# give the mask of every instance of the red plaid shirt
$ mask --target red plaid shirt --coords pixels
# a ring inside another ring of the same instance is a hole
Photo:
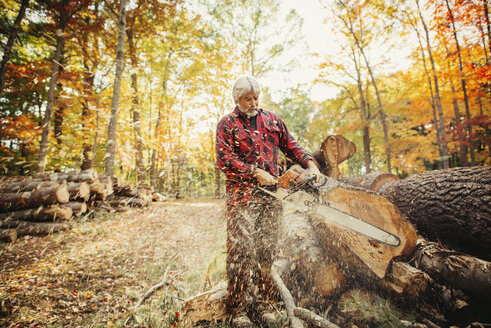
[[[252,173],[257,166],[274,176],[278,176],[278,161],[279,149],[291,160],[305,167],[313,157],[302,148],[289,132],[284,122],[274,113],[258,108],[257,122],[257,128],[254,132],[252,125],[243,113],[236,107],[233,112],[222,118],[218,124],[216,136],[216,153],[218,166],[226,175],[227,204],[232,205],[239,204],[247,204],[251,198],[252,193],[258,182],[253,178]]]

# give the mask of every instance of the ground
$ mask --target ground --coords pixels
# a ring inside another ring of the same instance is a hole
[[[179,326],[176,322],[180,315],[180,306],[183,300],[204,290],[224,279],[224,267],[226,228],[223,201],[211,200],[207,201],[177,201],[153,204],[143,209],[132,209],[118,213],[100,213],[73,221],[73,228],[70,232],[41,237],[24,237],[11,244],[0,244],[0,327],[166,327]],[[167,284],[152,295],[136,309],[136,304],[149,288],[161,281],[167,271]]]

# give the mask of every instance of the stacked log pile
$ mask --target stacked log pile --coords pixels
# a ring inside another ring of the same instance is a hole
[[[151,188],[143,186],[136,188],[120,180],[103,175],[99,175],[94,168],[78,172],[64,173],[38,174],[31,177],[3,177],[0,181],[0,240],[7,241],[14,241],[17,237],[25,235],[43,235],[66,230],[71,228],[69,220],[74,217],[80,217],[89,211],[104,208],[112,211],[122,210],[127,206],[134,206],[141,207],[147,205],[151,200]]]

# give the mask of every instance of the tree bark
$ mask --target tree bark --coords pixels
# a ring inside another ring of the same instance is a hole
[[[80,217],[81,216],[85,213],[87,212],[87,206],[85,202],[81,202],[71,201],[67,203],[61,205],[61,208],[68,209],[69,209],[72,211],[72,215],[76,217]]]
[[[53,181],[64,182],[65,180],[69,182],[92,182],[98,179],[98,175],[96,169],[89,169],[84,171],[72,172],[63,173],[41,174],[35,174],[33,178]]]
[[[142,138],[139,106],[138,83],[137,67],[138,69],[137,51],[135,46],[134,33],[134,27],[135,19],[133,16],[128,23],[129,28],[126,31],[128,42],[129,52],[132,68],[131,80],[132,98],[131,110],[133,115],[133,127],[135,134],[135,146],[136,156],[135,160],[136,168],[136,174],[138,183],[145,183],[145,170],[143,162],[143,145]]]
[[[387,183],[400,180],[398,176],[389,173],[383,172],[374,172],[358,177],[340,177],[339,181],[353,186],[369,190],[376,192],[380,189]]]
[[[119,103],[122,74],[124,69],[124,51],[126,20],[126,0],[120,0],[120,11],[118,23],[118,40],[117,45],[116,68],[113,91],[111,113],[108,130],[107,145],[105,167],[105,173],[109,176],[114,176],[114,168],[116,145],[116,137],[117,125],[119,110]]]
[[[4,92],[5,80],[7,69],[7,64],[9,63],[10,59],[11,52],[15,41],[17,37],[21,22],[25,15],[26,10],[29,4],[29,0],[22,0],[20,9],[15,20],[13,25],[10,29],[8,38],[7,42],[5,46],[2,50],[3,54],[2,61],[0,65],[0,98],[2,98]]]
[[[405,179],[386,184],[379,192],[390,200],[417,227],[419,232],[429,239],[441,241],[444,246],[489,260],[491,256],[489,252],[491,248],[491,210],[489,203],[491,196],[491,167],[485,165],[484,167],[458,168],[427,172],[415,175]]]
[[[86,182],[82,182],[78,183],[74,182],[71,182],[67,184],[67,188],[69,192],[70,196],[70,200],[81,200],[86,201],[89,199],[90,195],[90,187],[88,183]]]
[[[50,223],[38,222],[18,221],[18,225],[15,229],[16,233],[17,233],[17,237],[27,235],[46,235],[54,233],[71,229],[71,225],[68,223]],[[5,229],[1,229],[1,231]]]
[[[68,19],[68,13],[64,10],[60,10],[60,21],[58,29],[56,31],[56,50],[53,58],[53,62],[50,77],[50,84],[48,94],[48,98],[42,128],[42,132],[38,159],[37,164],[37,173],[43,173],[45,169],[49,135],[51,124],[51,119],[54,103],[57,82],[61,56],[64,40],[64,32]]]
[[[69,194],[66,185],[59,185],[30,192],[14,193],[4,193],[0,194],[0,212],[10,211],[28,208],[36,208],[42,205],[44,206],[59,203],[65,203],[69,201]]]
[[[14,220],[21,220],[41,222],[45,222],[49,221],[53,222],[56,220],[69,220],[72,215],[72,209],[66,209],[61,206],[57,205],[51,205],[47,207],[41,206],[37,208],[33,208],[5,213],[0,213],[0,221],[4,222]]]
[[[491,262],[486,261],[467,255],[458,253],[443,248],[436,243],[427,242],[423,242],[419,244],[414,257],[416,267],[424,271],[436,281],[445,285],[449,285],[487,300],[491,300]]]

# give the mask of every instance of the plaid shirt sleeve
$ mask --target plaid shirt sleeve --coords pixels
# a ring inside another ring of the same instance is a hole
[[[232,130],[232,125],[230,121],[226,116],[219,123],[217,127],[216,138],[216,150],[217,164],[220,169],[229,176],[233,176],[250,179],[252,178],[252,172],[256,169],[254,165],[242,161],[234,152],[234,140]]]
[[[313,159],[311,155],[296,141],[288,130],[285,123],[277,116],[276,116],[279,126],[281,130],[280,149],[287,157],[296,162],[305,168],[308,166],[308,162]]]

